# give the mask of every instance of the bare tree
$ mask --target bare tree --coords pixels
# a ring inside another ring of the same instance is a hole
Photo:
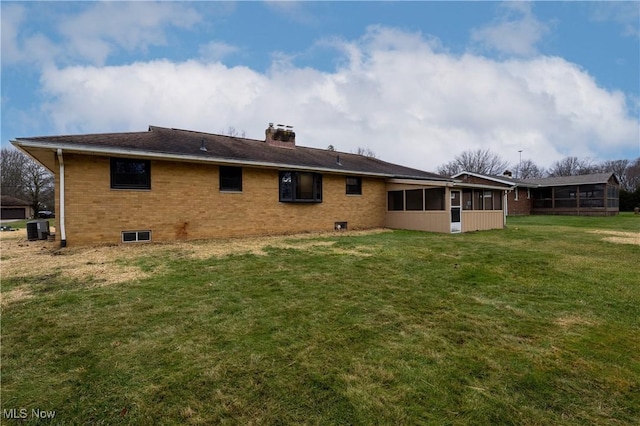
[[[624,181],[625,189],[629,192],[634,192],[640,189],[640,157],[638,157],[628,165],[625,171],[625,176]]]
[[[3,148],[0,152],[2,169],[0,187],[3,195],[9,195],[30,202],[35,212],[46,208],[50,209],[54,209],[54,179],[51,173],[45,168],[35,161],[19,151],[12,148]]]
[[[18,150],[13,148],[5,147],[0,150],[1,176],[0,191],[2,195],[6,195],[18,198],[24,198],[26,194],[26,188],[24,172],[28,158]]]
[[[601,165],[595,162],[594,161],[594,160],[590,158],[586,158],[582,160],[581,161],[581,167],[578,174],[583,175],[603,172]]]
[[[355,154],[360,155],[367,157],[373,158],[377,158],[377,156],[374,151],[369,148],[359,147],[356,150]]]
[[[596,163],[591,158],[581,159],[569,156],[552,164],[548,171],[548,175],[552,177],[561,176],[570,176],[610,172],[615,173],[621,180],[626,173],[626,170],[629,165],[629,160],[613,160]]]
[[[545,170],[537,165],[531,160],[527,159],[517,164],[512,167],[516,170],[516,177],[519,179],[532,179],[541,178],[545,176]]]
[[[234,127],[230,125],[226,131],[221,131],[221,134],[226,135],[232,137],[245,138],[245,130],[239,131]]]
[[[456,163],[458,162],[452,161],[451,162],[438,166],[437,170],[436,170],[439,175],[450,177],[464,170],[463,169],[458,163]]]
[[[619,180],[621,185],[621,189],[628,190],[627,179],[627,170],[630,164],[630,160],[624,159],[622,160],[608,160],[603,162],[598,165],[598,172],[607,173],[615,173]]]
[[[561,160],[554,162],[548,171],[548,176],[552,177],[571,176],[579,175],[584,174],[589,174],[584,172],[585,170],[589,169],[590,165],[586,160],[581,160],[574,156],[569,156]]]
[[[45,207],[51,208],[53,205],[54,179],[50,172],[38,163],[28,158],[28,160],[25,171],[27,194],[31,202],[31,204],[35,212],[46,209]]]
[[[453,161],[439,166],[437,170],[440,175],[451,176],[457,173],[464,171],[488,175],[501,175],[508,167],[508,163],[499,156],[488,149],[479,149],[475,151],[471,150],[466,151],[455,157]]]

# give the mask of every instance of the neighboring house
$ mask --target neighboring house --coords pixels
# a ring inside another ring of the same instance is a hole
[[[508,215],[551,214],[558,215],[617,215],[619,211],[619,181],[614,173],[603,173],[583,175],[520,180],[512,178],[508,171],[502,176],[491,176],[468,172],[461,172],[452,177],[466,183],[494,184],[509,190],[506,209]]]
[[[15,219],[26,219],[34,217],[33,209],[29,202],[9,196],[0,196],[0,202],[1,206],[0,219],[4,220]]]
[[[449,178],[360,155],[297,146],[294,132],[288,128],[268,126],[264,141],[152,126],[145,132],[18,138],[11,142],[55,174],[57,238],[65,245],[194,239],[384,227],[446,232],[502,228],[504,224],[503,197],[506,192],[496,186],[470,185],[482,193],[483,208],[475,211],[462,212],[463,185]]]

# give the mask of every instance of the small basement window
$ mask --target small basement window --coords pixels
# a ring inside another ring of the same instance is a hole
[[[145,230],[143,231],[122,231],[122,243],[135,242],[144,242],[151,241],[151,230]]]

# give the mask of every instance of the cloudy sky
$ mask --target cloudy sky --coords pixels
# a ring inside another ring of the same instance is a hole
[[[353,152],[359,147],[371,149],[383,160],[432,171],[466,149],[489,148],[513,164],[522,156],[544,167],[566,156],[604,160],[640,157],[640,2],[624,2],[122,2],[0,2],[2,24],[2,147],[15,137],[85,133],[144,131],[151,125],[220,133],[233,129],[249,138],[262,139],[268,122],[293,125],[299,145]]]

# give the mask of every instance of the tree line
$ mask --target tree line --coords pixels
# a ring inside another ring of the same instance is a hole
[[[451,161],[441,165],[437,169],[438,173],[445,176],[452,176],[463,171],[496,176],[502,175],[506,171],[510,171],[515,179],[534,179],[538,178],[583,175],[597,173],[615,173],[620,182],[620,210],[628,211],[640,205],[640,156],[634,160],[625,159],[597,162],[587,158],[581,159],[574,156],[569,156],[555,162],[547,169],[539,166],[529,159],[525,159],[515,164],[510,164],[498,155],[488,149],[466,150]]]
[[[49,171],[37,162],[20,151],[11,147],[5,147],[0,150],[0,194],[3,196],[9,196],[29,202],[34,211],[49,210],[54,211],[55,206],[54,183],[54,177]]]

